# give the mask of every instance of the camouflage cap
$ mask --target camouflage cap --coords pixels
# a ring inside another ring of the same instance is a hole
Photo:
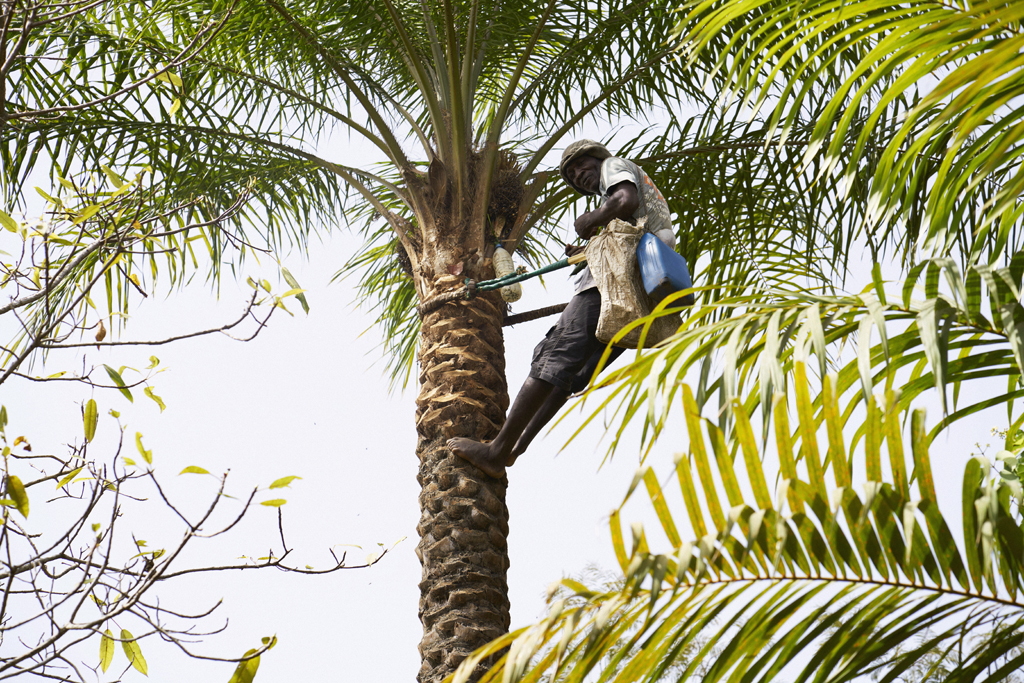
[[[606,159],[612,156],[609,150],[601,143],[587,139],[581,139],[570,144],[563,152],[560,164],[560,174],[568,185],[581,194],[591,194],[576,186],[570,179],[567,174],[567,170],[571,163],[583,156],[587,155],[592,156],[600,160]]]

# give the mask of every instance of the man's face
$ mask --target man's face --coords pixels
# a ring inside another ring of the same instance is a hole
[[[584,155],[570,164],[567,170],[567,175],[577,187],[581,188],[592,194],[599,194],[600,190],[600,176],[602,161],[590,155]]]

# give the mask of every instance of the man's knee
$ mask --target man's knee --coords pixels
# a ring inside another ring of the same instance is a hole
[[[600,295],[589,290],[575,295],[556,324],[535,349],[531,366],[530,377],[548,382],[567,393],[572,393],[575,378],[585,367],[593,354],[595,341],[593,334],[597,324],[596,319],[600,309]]]
[[[607,358],[604,357],[606,347],[604,344],[600,344],[600,348],[592,354],[583,368],[576,375],[571,383],[571,393],[578,393],[584,390],[589,384],[595,375],[597,373],[613,363],[623,352],[624,348],[614,347],[613,346]],[[601,363],[603,357],[605,363]]]

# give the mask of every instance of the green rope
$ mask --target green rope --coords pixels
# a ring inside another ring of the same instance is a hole
[[[472,279],[466,278],[463,287],[435,296],[416,307],[421,317],[452,301],[470,299],[479,291],[491,291],[535,277],[564,268],[571,265],[568,257],[530,272],[510,274],[504,277],[475,283]],[[585,265],[585,260],[577,261],[577,265],[581,267]]]
[[[514,273],[501,278],[484,281],[477,283],[476,287],[477,291],[491,291],[557,270],[564,268],[570,265],[568,257],[559,261],[530,272],[524,273]]]

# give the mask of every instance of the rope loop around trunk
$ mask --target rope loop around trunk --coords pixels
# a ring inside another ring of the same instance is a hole
[[[472,298],[469,287],[463,286],[455,290],[441,294],[431,298],[416,307],[421,319],[430,313],[436,310],[446,304],[454,301],[465,300]]]
[[[417,307],[420,317],[422,318],[446,304],[450,302],[469,299],[467,287],[462,288],[433,297]],[[517,314],[508,315],[503,319],[502,326],[509,326],[534,320],[561,313],[568,304],[563,303]]]

